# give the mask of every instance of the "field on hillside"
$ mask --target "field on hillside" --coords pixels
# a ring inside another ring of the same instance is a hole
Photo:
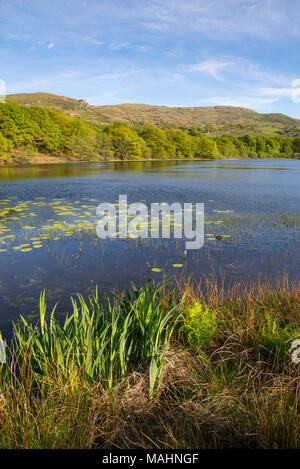
[[[148,124],[163,128],[168,128],[172,127],[186,129],[197,126],[202,132],[216,135],[223,134],[232,134],[239,135],[243,134],[272,136],[279,135],[295,137],[300,133],[300,121],[282,114],[261,114],[246,108],[226,106],[202,107],[178,107],[156,106],[144,104],[127,104],[96,106],[88,104],[85,100],[79,100],[47,93],[25,93],[8,95],[9,100],[25,105],[36,105],[53,109],[67,114],[73,117],[77,117],[98,124],[105,124],[120,121],[135,125]]]

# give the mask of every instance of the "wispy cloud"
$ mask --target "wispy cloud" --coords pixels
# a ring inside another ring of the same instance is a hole
[[[129,70],[129,71],[113,73],[109,73],[97,74],[94,76],[93,77],[94,80],[106,80],[111,81],[122,80],[132,75],[135,75],[140,72],[137,70]]]
[[[142,44],[133,43],[127,42],[115,42],[113,43],[109,43],[109,44],[105,46],[110,50],[114,51],[131,50],[139,52],[147,52],[151,49],[150,46]]]
[[[193,0],[186,2],[179,0],[166,1],[162,0],[152,0],[152,9],[153,15],[157,18],[156,22],[148,23],[153,29],[160,28],[161,23],[165,27],[171,27],[175,24],[180,28],[188,28],[214,38],[219,37],[220,42],[229,37],[234,37],[238,35],[250,35],[256,37],[267,39],[271,39],[277,36],[291,35],[299,38],[299,25],[294,22],[295,15],[299,14],[300,6],[298,0],[289,0],[288,5],[286,0],[209,0]]]
[[[220,61],[209,59],[208,59],[198,63],[194,64],[188,67],[187,66],[187,71],[192,72],[202,72],[212,76],[216,78],[218,77],[218,72],[232,64],[231,63],[231,62]]]
[[[43,87],[46,86],[50,86],[51,82],[51,78],[49,76],[48,78],[44,78],[28,80],[23,80],[7,83],[7,93],[33,92],[38,91]]]
[[[262,88],[258,89],[258,91],[261,95],[266,96],[274,97],[279,98],[284,98],[286,97],[291,98],[292,93],[293,89],[291,88],[274,88],[270,87],[268,88]]]
[[[299,103],[300,101],[300,79],[294,79],[292,82],[290,87],[286,88],[271,88],[273,87],[265,88],[261,88],[258,90],[260,94],[264,95],[262,96],[267,96],[279,98],[289,98],[295,103]]]
[[[215,58],[216,57],[206,58],[200,62],[189,65],[182,65],[181,68],[185,73],[195,72],[199,72],[223,81],[229,85],[240,86],[248,86],[249,83],[257,83],[262,84],[264,83],[280,85],[287,84],[291,80],[281,72],[269,70],[254,61],[244,57],[227,55],[227,56]]]
[[[234,105],[272,112],[294,113],[300,117],[298,86],[292,87],[292,79],[300,73],[298,55],[300,36],[300,0],[145,0],[52,0],[48,2],[37,0],[12,0],[1,4],[3,20],[0,31],[1,48],[0,57],[2,66],[0,78],[5,80],[10,92],[45,91],[76,97],[89,97],[90,104],[109,104],[109,99],[113,102],[141,102],[179,106],[210,105]]]
[[[266,106],[276,102],[278,98],[274,97],[275,98],[262,98],[247,96],[213,96],[215,97],[208,98],[203,101],[206,105],[221,106],[229,106],[249,108],[264,109],[266,108]]]
[[[141,25],[143,27],[150,30],[157,31],[163,31],[167,30],[168,26],[168,24],[164,22],[142,22]]]
[[[103,42],[93,37],[87,36],[82,36],[84,37],[79,38],[83,41],[89,44],[91,44],[97,46],[103,45]]]

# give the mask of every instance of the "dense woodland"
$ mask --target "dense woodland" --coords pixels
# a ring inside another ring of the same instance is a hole
[[[116,159],[120,160],[201,158],[210,159],[238,157],[265,158],[300,157],[300,137],[267,137],[261,136],[253,137],[249,135],[239,136],[221,135],[223,136],[203,135],[196,127],[188,130],[172,129],[162,129],[148,125],[131,126],[122,122],[105,125],[97,125],[81,120],[70,117],[62,113],[36,106],[24,106],[8,101],[0,105],[0,161],[22,163],[30,160],[38,153],[49,155],[62,156],[72,159],[85,160],[103,160]]]

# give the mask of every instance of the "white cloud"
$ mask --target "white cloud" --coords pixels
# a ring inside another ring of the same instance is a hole
[[[179,28],[197,31],[210,37],[214,37],[218,36],[219,39],[247,34],[266,39],[271,39],[275,38],[279,35],[290,35],[299,37],[299,26],[293,20],[299,13],[299,4],[298,0],[289,0],[288,5],[286,0],[194,0],[187,1],[176,0],[153,0],[151,7],[145,9],[144,13],[152,16],[153,22],[144,23],[153,29],[160,28],[161,23],[168,27],[174,27],[174,23]]]
[[[208,59],[196,64],[191,65],[187,70],[191,72],[203,72],[208,74],[216,78],[218,76],[218,72],[223,69],[231,65],[231,62],[220,61]]]
[[[126,49],[131,50],[135,50],[139,52],[148,52],[150,49],[150,47],[146,45],[142,44],[138,44],[127,42],[121,42],[119,43],[115,42],[117,43],[112,43],[108,45],[108,48],[111,50],[116,51],[120,51]]]
[[[5,102],[6,90],[6,85],[4,80],[0,79],[0,103],[1,103]]]
[[[167,23],[157,22],[144,22],[143,24],[142,22],[142,27],[143,27],[150,30],[157,31],[163,31],[167,29],[168,25]]]
[[[117,50],[121,50],[124,49],[129,48],[130,44],[127,42],[122,42],[120,43],[112,43],[109,45],[109,49],[119,51]]]
[[[145,45],[139,45],[141,46],[137,46],[136,49],[139,52],[148,52],[150,49],[150,47]]]
[[[121,80],[126,77],[133,75],[135,75],[140,72],[137,70],[129,70],[131,71],[123,72],[109,73],[105,73],[98,75],[96,75],[92,78],[95,80],[105,80],[112,81]]]
[[[190,65],[181,65],[182,70],[189,73],[192,72],[198,72],[205,73],[215,78],[228,82],[228,84],[233,85],[243,86],[246,84],[257,82],[262,86],[266,84],[286,85],[289,81],[286,76],[280,73],[264,69],[257,63],[251,61],[246,58],[237,56],[226,56],[215,58],[208,58],[198,63]]]
[[[51,83],[51,79],[49,78],[42,78],[40,79],[36,79],[24,81],[19,81],[7,83],[7,92],[10,93],[33,92],[37,92],[40,88],[46,88]]]
[[[84,36],[85,37],[81,37],[81,40],[85,42],[89,43],[93,45],[100,45],[98,46],[103,45],[103,42],[102,42],[95,38],[94,37]]]
[[[279,98],[289,98],[295,103],[299,103],[300,101],[300,79],[294,79],[291,84],[292,85],[288,88],[271,88],[273,87],[265,88],[261,88],[258,90],[261,95]]]
[[[49,50],[50,49],[51,49],[55,47],[55,43],[54,42],[50,42],[50,44],[49,42],[47,46]]]
[[[244,59],[241,59],[237,61],[238,70],[236,71],[240,70],[240,74],[244,76],[245,79],[250,79],[254,81],[261,82],[272,83],[280,86],[285,86],[289,81],[286,75],[280,72],[273,70],[268,70],[262,67],[258,63],[250,62]]]
[[[279,99],[275,97],[271,98],[261,98],[245,96],[217,96],[205,99],[206,105],[221,106],[228,106],[252,108],[261,109],[270,104],[275,103]]]
[[[258,90],[261,95],[266,96],[276,97],[278,98],[291,97],[292,89],[290,88],[274,88],[270,87],[268,88],[261,88]]]

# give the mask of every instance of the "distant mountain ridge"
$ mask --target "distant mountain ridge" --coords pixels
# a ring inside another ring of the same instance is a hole
[[[187,107],[173,107],[142,104],[126,104],[97,106],[88,104],[84,99],[79,100],[54,94],[37,92],[37,93],[8,94],[8,99],[22,105],[30,106],[34,105],[48,108],[97,124],[106,124],[119,121],[134,125],[148,124],[163,128],[177,128],[188,129],[195,126],[204,133],[219,134],[231,134],[240,135],[244,134],[274,136],[278,135],[294,137],[300,135],[300,120],[278,113],[262,114],[247,108],[227,106]]]

